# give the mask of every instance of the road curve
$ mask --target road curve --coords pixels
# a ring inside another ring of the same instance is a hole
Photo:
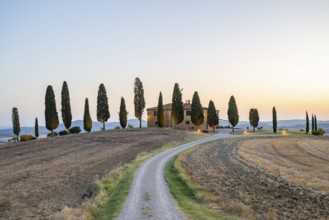
[[[120,215],[117,219],[120,220],[134,220],[153,219],[162,220],[166,219],[170,220],[183,219],[178,209],[177,204],[170,192],[165,180],[164,175],[165,165],[167,161],[177,154],[185,150],[203,143],[228,137],[233,137],[226,131],[221,131],[221,132],[211,136],[185,144],[175,148],[167,150],[152,157],[145,161],[138,169],[136,173],[127,199]]]

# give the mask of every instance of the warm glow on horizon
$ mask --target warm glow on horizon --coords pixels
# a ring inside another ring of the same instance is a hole
[[[96,102],[99,83],[104,83],[108,94],[111,117],[108,121],[117,121],[121,96],[125,98],[129,118],[134,118],[133,95],[133,80],[138,76],[143,83],[147,108],[157,106],[159,93],[162,92],[164,104],[171,102],[173,87],[177,81],[183,91],[183,101],[192,100],[194,91],[198,91],[203,106],[208,107],[209,100],[213,100],[221,119],[227,119],[227,107],[230,96],[235,95],[241,120],[247,121],[250,108],[258,108],[260,121],[272,121],[272,107],[276,106],[278,119],[305,119],[305,111],[316,114],[319,120],[329,120],[329,1],[260,1],[256,2],[242,1],[168,1],[143,3],[132,1],[123,3],[110,1],[82,1],[77,3],[26,1],[7,1],[0,3],[0,26],[2,33],[0,40],[0,90],[0,126],[11,125],[11,108],[17,107],[20,115],[21,125],[33,125],[35,117],[39,118],[40,125],[44,125],[44,98],[47,85],[53,85],[60,120],[60,97],[63,80],[67,81],[70,91],[73,120],[81,120],[83,116],[84,99],[88,96],[92,120],[96,121]],[[146,120],[146,110],[143,116]]]

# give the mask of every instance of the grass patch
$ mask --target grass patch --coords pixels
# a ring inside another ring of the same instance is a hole
[[[144,153],[138,156],[135,160],[130,163],[124,165],[112,171],[107,175],[100,180],[96,182],[97,191],[97,195],[91,205],[89,205],[84,214],[84,218],[88,220],[95,219],[103,219],[110,220],[115,218],[119,215],[122,208],[129,192],[136,171],[141,164],[147,159],[154,155],[171,148],[176,147],[189,142],[208,136],[209,135],[203,134],[195,134],[194,136],[190,137],[178,142],[173,142],[165,146],[153,151],[149,153]],[[152,210],[145,209],[145,215],[148,216],[152,215]],[[145,199],[150,199],[148,195],[144,196]]]
[[[166,164],[165,173],[165,178],[168,185],[172,194],[178,203],[180,208],[186,216],[190,219],[218,220],[221,219],[233,219],[230,217],[223,215],[217,210],[210,208],[211,202],[218,202],[215,196],[213,196],[204,189],[199,185],[191,180],[184,170],[182,166],[181,160],[190,150],[185,151],[172,159]]]
[[[251,130],[242,130],[236,131],[233,133],[230,134],[237,135],[246,135],[244,136],[252,135],[250,136],[257,135],[271,135],[284,136],[295,135],[299,136],[304,135],[304,136],[311,135],[310,133],[308,134],[307,135],[303,129],[302,131],[296,130],[277,130],[277,133],[275,134],[274,135],[273,130],[259,130],[261,131],[256,130],[255,132],[252,132],[252,128]]]

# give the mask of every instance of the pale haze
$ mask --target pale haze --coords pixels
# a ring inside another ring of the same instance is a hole
[[[0,1],[0,125],[11,125],[11,111],[13,107],[18,107],[21,125],[33,125],[35,117],[39,117],[39,125],[44,125],[44,102],[47,85],[53,85],[60,120],[60,97],[63,80],[67,81],[70,93],[73,120],[81,120],[83,116],[84,100],[88,96],[92,119],[96,121],[96,105],[97,93],[100,83],[104,83],[108,94],[111,117],[108,121],[118,121],[118,114],[121,96],[125,98],[129,114],[127,118],[134,118],[133,95],[133,84],[135,77],[139,77],[143,83],[145,92],[146,108],[157,106],[159,91],[163,93],[164,103],[171,102],[173,88],[176,81],[183,90],[183,100],[191,100],[194,91],[198,91],[203,106],[207,106],[211,98],[220,112],[220,118],[226,119],[228,102],[231,95],[235,95],[240,115],[240,120],[248,120],[249,108],[258,108],[261,122],[271,120],[272,107],[276,106],[279,119],[304,119],[306,111],[317,114],[318,120],[329,120],[329,1],[255,1],[196,1],[190,0],[156,1],[12,1]]]

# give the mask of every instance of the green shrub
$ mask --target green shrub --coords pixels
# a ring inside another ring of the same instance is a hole
[[[206,129],[202,130],[202,133],[208,133],[208,131],[209,130]]]
[[[60,131],[58,134],[61,136],[68,135],[70,133],[66,130],[62,130],[64,131]]]
[[[321,128],[320,128],[316,131],[312,131],[313,136],[314,135],[318,135],[323,136],[325,134],[325,130]]]
[[[31,135],[23,134],[22,136],[21,134],[20,141],[28,141],[36,139],[35,137]]]
[[[117,126],[113,129],[121,129],[121,127],[119,126]]]
[[[325,134],[325,130],[321,128],[318,129],[319,135],[323,136]]]
[[[81,132],[81,130],[79,126],[76,126],[71,128],[70,127],[69,132],[72,134],[76,133],[77,134]]]
[[[134,126],[130,124],[129,123],[128,128],[134,128]]]
[[[58,136],[58,133],[56,132],[52,132],[54,133],[49,133],[48,132],[47,137],[53,137]]]

